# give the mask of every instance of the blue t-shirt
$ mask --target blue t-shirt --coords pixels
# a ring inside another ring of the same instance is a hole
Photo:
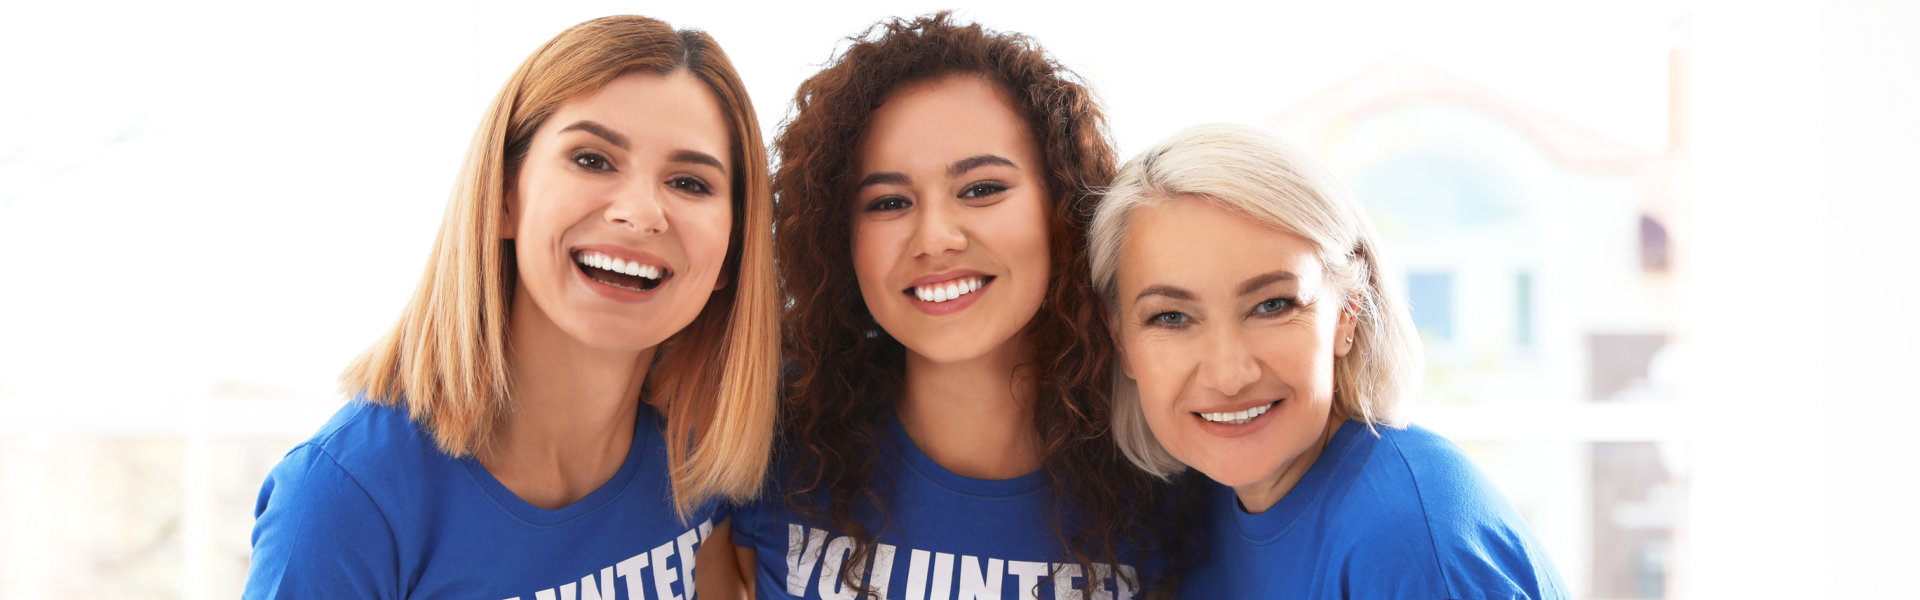
[[[440,451],[430,436],[411,422],[403,409],[356,400],[347,404],[311,439],[290,451],[268,476],[257,499],[252,558],[244,598],[429,598],[553,600],[691,600],[696,550],[719,518],[717,502],[707,502],[683,524],[674,513],[659,417],[650,407],[641,406],[629,455],[612,479],[578,501],[554,511],[532,506],[513,494],[472,457],[454,458]]]
[[[1064,550],[1048,517],[1050,500],[1042,471],[1007,480],[974,479],[956,474],[937,464],[914,444],[895,417],[888,417],[873,476],[888,506],[885,524],[875,513],[858,516],[876,536],[876,546],[857,572],[872,574],[864,580],[881,600],[969,600],[977,598],[1025,599],[1030,598],[1122,600],[1135,597],[1139,574],[1133,565],[1097,563],[1085,569]],[[732,510],[735,543],[756,550],[755,589],[760,599],[854,600],[858,591],[843,586],[839,571],[851,554],[852,540],[828,524],[803,520],[785,502],[777,484],[760,501]],[[1137,563],[1137,551],[1125,555]]]
[[[1453,443],[1417,425],[1403,430],[1380,427],[1377,438],[1364,424],[1349,421],[1341,425],[1306,475],[1269,510],[1253,515],[1242,509],[1232,489],[1214,484],[1208,503],[1208,558],[1183,578],[1181,598],[1534,598],[1567,598],[1567,593],[1542,549],[1517,513]]]

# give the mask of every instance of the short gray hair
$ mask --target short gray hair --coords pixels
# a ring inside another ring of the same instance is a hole
[[[1334,402],[1337,410],[1368,425],[1401,426],[1400,403],[1416,393],[1423,373],[1423,355],[1408,309],[1395,281],[1387,276],[1376,230],[1360,204],[1340,182],[1316,160],[1273,134],[1245,125],[1213,124],[1185,128],[1124,164],[1094,210],[1089,240],[1093,284],[1111,314],[1118,314],[1117,273],[1132,211],[1182,197],[1202,198],[1248,219],[1299,235],[1312,243],[1333,287],[1344,294],[1355,317],[1354,340],[1348,354],[1334,363]],[[1135,382],[1114,369],[1114,437],[1123,453],[1141,469],[1165,478],[1186,468],[1160,445],[1147,426]]]

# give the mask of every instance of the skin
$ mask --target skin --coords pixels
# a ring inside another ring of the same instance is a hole
[[[847,207],[853,223],[852,256],[863,299],[881,328],[906,347],[905,390],[895,409],[914,444],[938,464],[962,476],[985,479],[1012,479],[1038,470],[1040,442],[1032,431],[1032,406],[1037,384],[1021,367],[1032,362],[1032,347],[1025,330],[1043,302],[1051,267],[1047,231],[1049,197],[1037,144],[1004,89],[976,75],[953,75],[907,85],[895,90],[874,113],[860,148],[859,186]],[[929,314],[910,291],[919,282],[956,273],[990,279],[956,312]],[[738,566],[754,566],[755,551],[738,549]]]
[[[719,106],[705,86],[684,71],[668,75],[632,74],[621,76],[599,90],[564,102],[535,133],[524,163],[510,179],[502,238],[515,240],[518,275],[509,317],[509,370],[514,386],[515,410],[504,412],[492,442],[475,454],[491,474],[526,503],[550,510],[570,505],[607,482],[622,466],[632,443],[641,387],[657,345],[692,322],[719,286],[731,231],[730,132]],[[614,254],[641,256],[673,271],[656,289],[641,295],[609,295],[602,284],[583,277],[573,255],[585,245]],[[724,522],[714,533],[726,540]],[[711,554],[703,543],[701,558]],[[712,545],[723,555],[725,544]]]
[[[861,182],[849,206],[853,221],[852,255],[863,299],[881,328],[906,347],[905,393],[897,408],[904,426],[919,446],[938,463],[964,476],[992,479],[1014,478],[1038,469],[1037,444],[1030,429],[1033,381],[1016,373],[1018,366],[1033,359],[1024,331],[1045,296],[1050,266],[1046,228],[1048,198],[1036,143],[1005,92],[985,79],[966,75],[945,77],[900,88],[875,112],[861,148]],[[954,302],[972,302],[952,314],[929,315],[910,291],[918,280],[954,272],[973,273],[987,280],[982,288]]]
[[[1333,365],[1350,350],[1354,322],[1341,295],[1329,285],[1313,244],[1300,236],[1250,220],[1203,198],[1182,197],[1138,209],[1129,219],[1129,237],[1123,247],[1117,277],[1119,308],[1115,318],[1123,372],[1138,384],[1146,420],[1156,439],[1178,460],[1233,488],[1248,513],[1268,510],[1302,478],[1345,417],[1333,409]],[[1277,402],[1267,413],[1242,426],[1208,423],[1198,413],[1234,412]]]

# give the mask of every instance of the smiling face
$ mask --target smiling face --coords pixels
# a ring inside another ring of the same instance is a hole
[[[665,76],[637,73],[620,76],[599,90],[564,102],[535,132],[524,161],[511,181],[502,237],[515,239],[517,279],[512,311],[537,310],[540,318],[590,348],[631,353],[653,347],[692,322],[717,287],[728,248],[731,220],[730,139],[726,120],[708,88],[682,70]]]
[[[1048,197],[1035,141],[1004,91],[978,76],[949,76],[897,89],[874,113],[860,150],[859,184],[851,201],[853,259],[863,299],[877,323],[911,352],[939,364],[966,361],[1015,347],[1010,343],[1037,313],[1046,291],[1050,268],[1047,222]]]
[[[1298,235],[1265,226],[1204,199],[1184,197],[1134,210],[1117,271],[1119,307],[1116,317],[1124,372],[1136,382],[1148,428],[1174,458],[1241,492],[1278,489],[1282,493],[1302,476],[1338,422],[1332,417],[1334,360],[1350,350],[1353,321],[1346,315],[1341,295],[1329,285],[1312,243]]]

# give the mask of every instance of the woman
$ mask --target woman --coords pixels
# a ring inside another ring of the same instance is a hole
[[[1090,92],[1027,38],[960,24],[941,14],[877,24],[798,90],[794,115],[775,143],[782,164],[775,175],[781,278],[791,298],[784,339],[792,375],[783,418],[787,453],[776,477],[778,493],[734,512],[734,532],[760,598],[852,598],[862,590],[883,598],[1003,597],[1132,597],[1140,587],[1139,532],[1130,526],[1152,502],[1151,481],[1126,465],[1106,437],[1109,350],[1080,340],[1106,337],[1084,274],[1085,185],[1110,177],[1114,159]]]
[[[345,371],[343,387],[359,396],[273,470],[260,492],[246,598],[692,598],[696,564],[706,538],[726,534],[716,499],[755,496],[764,476],[775,417],[777,300],[771,260],[771,207],[758,125],[743,86],[726,56],[707,35],[642,17],[601,18],[567,29],[528,58],[496,96],[477,133],[420,285],[397,326]]]
[[[1115,438],[1129,459],[1146,471],[1165,478],[1190,466],[1219,483],[1207,502],[1209,558],[1186,577],[1182,598],[1400,597],[1417,598],[1563,598],[1565,590],[1522,520],[1455,446],[1424,428],[1398,426],[1398,403],[1412,394],[1421,371],[1419,348],[1404,302],[1392,287],[1372,225],[1355,200],[1315,161],[1268,134],[1244,126],[1212,125],[1181,131],[1124,166],[1094,214],[1091,259],[1095,284],[1112,313],[1123,376],[1116,378]]]

